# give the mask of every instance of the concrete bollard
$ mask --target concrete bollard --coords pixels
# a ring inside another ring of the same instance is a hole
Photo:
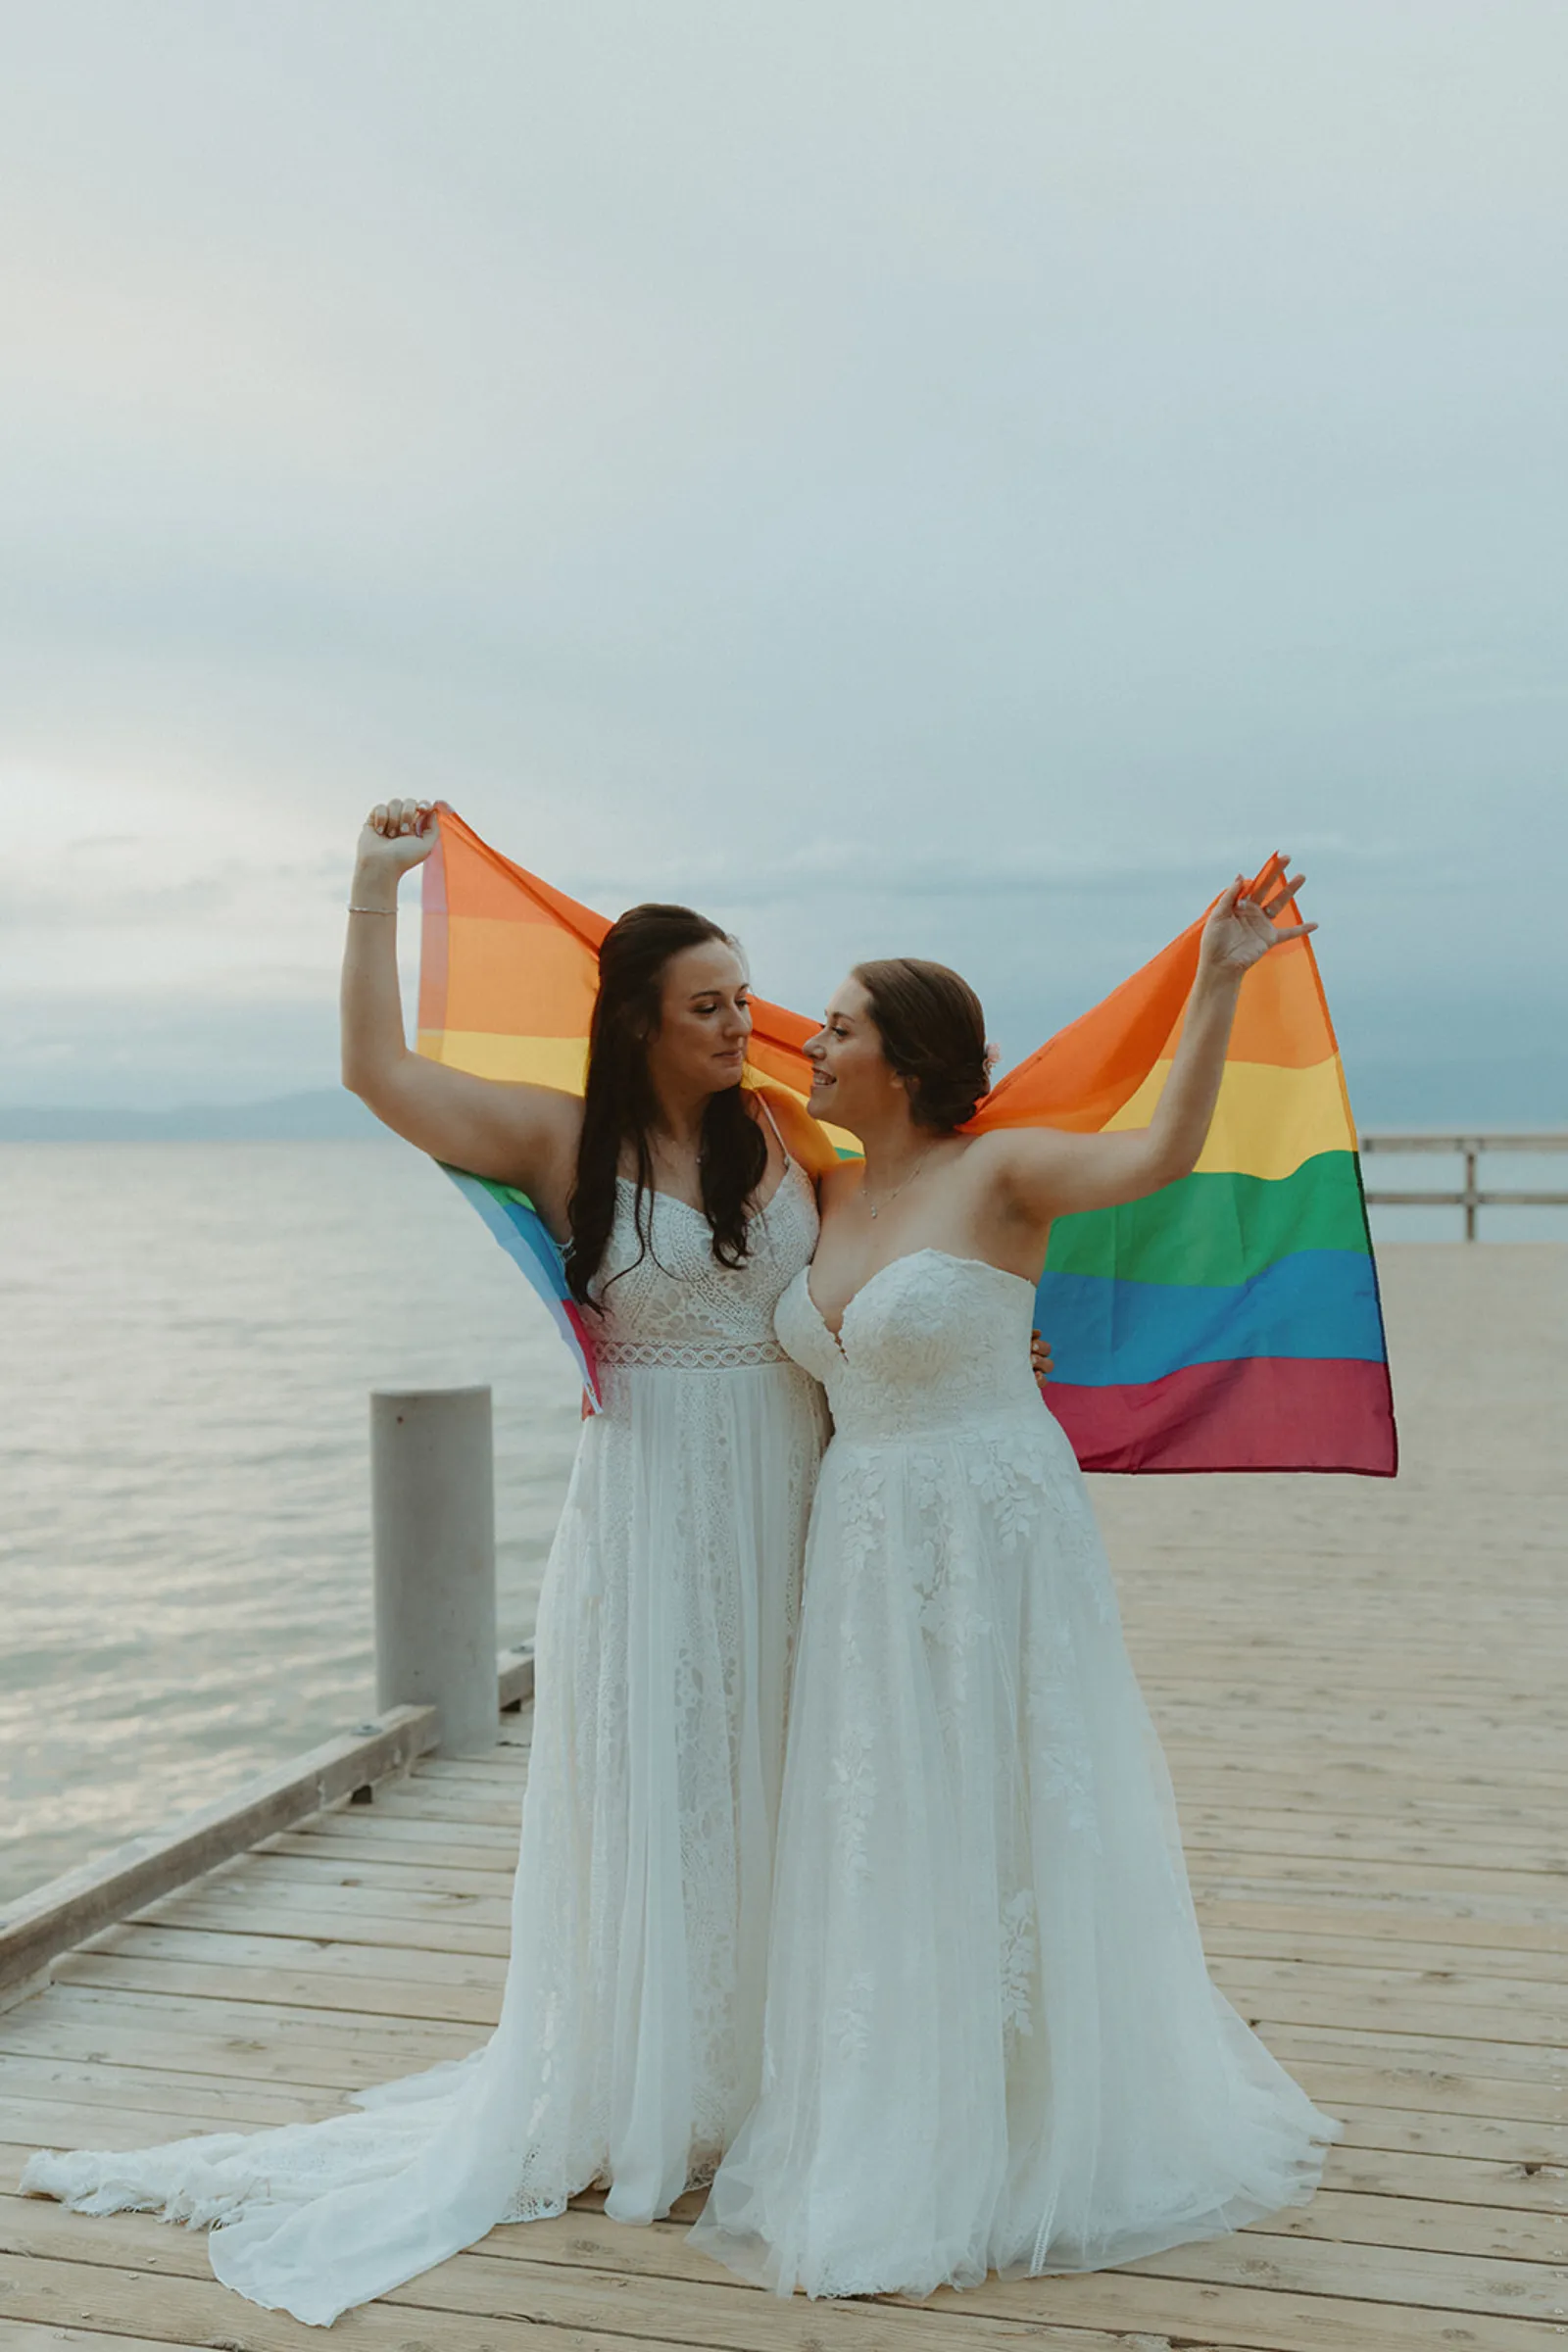
[[[495,1743],[499,1734],[491,1394],[489,1387],[371,1394],[371,1469],[377,1709],[402,1704],[433,1704],[440,1710],[442,1751],[453,1754],[479,1754]]]

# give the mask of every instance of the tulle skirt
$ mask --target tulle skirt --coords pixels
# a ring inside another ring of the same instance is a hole
[[[479,2240],[496,2223],[553,2215],[595,2180],[608,2180],[613,2217],[647,2223],[709,2172],[759,2089],[767,1913],[802,1551],[826,1417],[819,1388],[794,1365],[769,1363],[710,1370],[614,1369],[606,1374],[607,1412],[586,1426],[540,1598],[534,1740],[514,1898],[512,1950],[500,2023],[490,2042],[464,2060],[357,2095],[358,2112],[256,2134],[206,2134],[136,2152],[34,2156],[22,2184],[91,2213],[137,2208],[215,2228],[209,2242],[215,2276],[255,2303],[322,2325]]]
[[[1238,2227],[1311,2194],[1337,2125],[1315,2109],[1209,1982],[1193,1912],[1165,1764],[1123,1644],[1110,1579],[1083,1480],[1057,1423],[1034,1407],[989,1427],[860,1446],[836,1439],[823,1462],[809,1541],[775,1876],[761,2096],[720,2168],[693,2241],[746,2277],[821,2295],[972,2285],[989,2273],[1093,2270]]]

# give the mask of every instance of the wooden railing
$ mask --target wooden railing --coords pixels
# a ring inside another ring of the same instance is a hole
[[[1359,1149],[1363,1157],[1374,1152],[1442,1152],[1464,1157],[1464,1189],[1456,1191],[1367,1191],[1365,1200],[1372,1206],[1459,1206],[1464,1212],[1466,1242],[1477,1239],[1477,1213],[1482,1206],[1568,1206],[1568,1191],[1480,1190],[1477,1174],[1483,1152],[1543,1152],[1568,1155],[1568,1133],[1540,1133],[1398,1134],[1380,1131],[1359,1136]]]

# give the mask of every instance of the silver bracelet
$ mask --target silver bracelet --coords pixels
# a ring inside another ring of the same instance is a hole
[[[364,913],[395,916],[398,910],[396,907],[390,908],[380,908],[358,906],[350,901],[347,905],[347,910],[354,913]]]

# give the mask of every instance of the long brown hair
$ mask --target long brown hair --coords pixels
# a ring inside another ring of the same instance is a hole
[[[640,1264],[651,1247],[651,1196],[655,1188],[650,1135],[660,1107],[649,1068],[647,1047],[659,1029],[664,967],[682,950],[713,942],[735,945],[719,925],[684,906],[650,903],[629,909],[609,929],[599,951],[600,983],[591,1021],[583,1115],[574,1185],[567,1208],[569,1235],[565,1259],[567,1287],[579,1302],[599,1306],[590,1294],[610,1241],[615,1215],[617,1171],[622,1148],[629,1140],[637,1156],[635,1216]],[[733,1269],[747,1258],[749,1209],[767,1163],[767,1140],[747,1108],[739,1085],[713,1093],[705,1109],[701,1134],[700,1175],[702,1206],[711,1231],[713,1256],[720,1265]]]
[[[983,1005],[972,988],[956,973],[937,963],[901,956],[855,965],[852,976],[863,987],[888,1064],[906,1080],[910,1115],[917,1124],[948,1134],[968,1122],[990,1086]]]

